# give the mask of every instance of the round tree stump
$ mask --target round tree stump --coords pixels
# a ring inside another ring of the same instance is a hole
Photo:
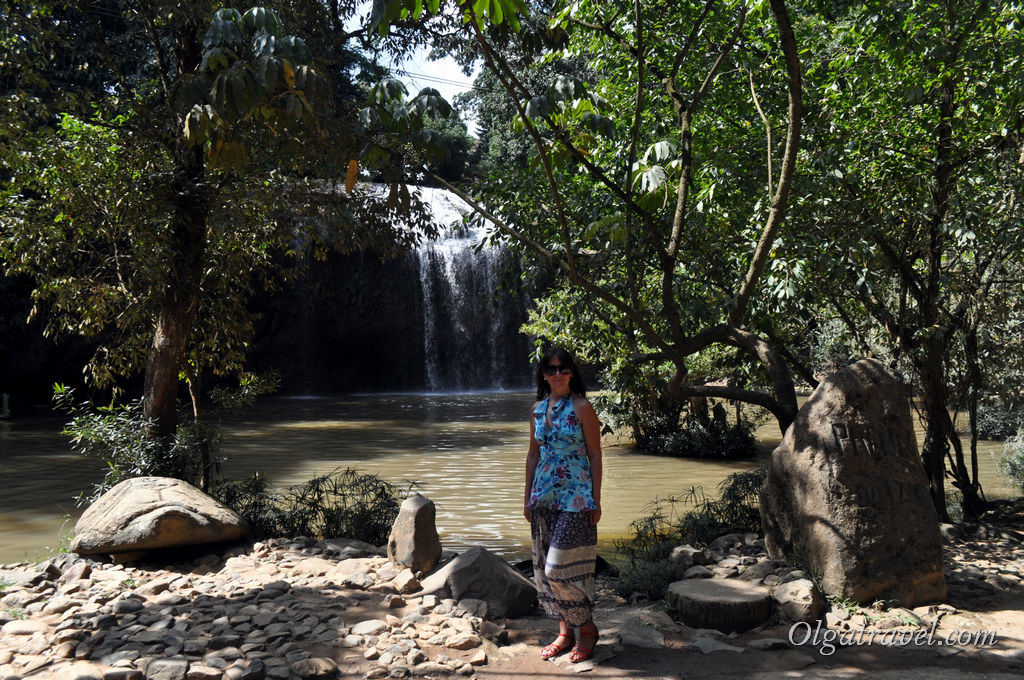
[[[772,602],[769,591],[764,587],[741,581],[721,579],[693,579],[674,582],[669,586],[667,596],[669,604],[686,625],[696,628],[712,628],[726,633],[745,631],[764,623],[771,616]]]

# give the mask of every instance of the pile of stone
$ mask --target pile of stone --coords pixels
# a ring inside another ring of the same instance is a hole
[[[417,574],[384,558],[374,546],[342,540],[316,542],[302,537],[290,540],[272,540],[202,557],[170,568],[108,564],[71,555],[38,565],[17,565],[0,570],[0,581],[6,584],[0,594],[0,678],[53,677],[63,680],[264,680],[298,680],[358,674],[368,678],[453,675],[472,676],[477,666],[486,663],[492,642],[507,636],[502,626],[487,620],[489,603],[472,597],[459,600],[422,593]]]

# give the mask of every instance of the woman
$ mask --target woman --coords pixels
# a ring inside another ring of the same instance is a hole
[[[590,658],[597,643],[598,631],[592,619],[597,526],[601,516],[601,491],[602,465],[599,422],[592,406],[585,398],[585,389],[575,362],[565,350],[554,348],[546,353],[537,365],[536,376],[538,392],[532,415],[530,446],[526,463],[524,517],[531,523],[533,564],[539,599],[547,615],[559,621],[559,636],[542,650],[541,657],[548,659],[571,649],[569,659],[574,663]],[[579,638],[574,633],[574,627],[579,629]]]

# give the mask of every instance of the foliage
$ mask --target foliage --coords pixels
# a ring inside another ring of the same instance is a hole
[[[517,34],[484,26],[473,17],[467,21],[473,45],[465,51],[483,57],[487,68],[471,101],[486,117],[481,157],[489,174],[467,198],[477,211],[475,219],[495,227],[495,237],[534,257],[528,276],[547,285],[525,330],[608,369],[603,379],[619,398],[624,421],[632,410],[651,413],[629,423],[642,439],[656,432],[642,432],[647,421],[673,431],[689,397],[711,396],[755,403],[772,411],[784,429],[796,412],[796,398],[785,362],[745,319],[784,213],[800,133],[798,61],[783,2],[754,7],[687,2],[674,4],[582,1],[544,4]],[[770,130],[786,129],[785,142],[773,147],[766,139]]]
[[[632,539],[628,541],[617,541],[616,546],[619,552],[628,558],[628,563],[622,570],[616,589],[621,595],[628,596],[637,593],[649,598],[658,599],[663,597],[668,584],[682,576],[682,567],[670,558],[672,550],[679,545],[705,546],[718,537],[732,532],[761,532],[758,494],[765,480],[766,468],[760,467],[731,475],[719,484],[718,499],[709,498],[700,488],[692,488],[681,496],[654,501],[645,516],[631,523]],[[692,506],[691,510],[683,511],[686,506]]]
[[[1004,452],[1002,460],[1002,470],[1006,477],[1019,486],[1024,490],[1024,427],[1014,436],[1007,440],[1004,446]]]
[[[212,2],[162,1],[141,6],[117,0],[99,6],[55,0],[6,4],[0,35],[3,113],[0,117],[0,202],[0,254],[5,272],[33,278],[34,314],[46,320],[46,333],[82,335],[97,343],[87,374],[94,386],[117,389],[128,378],[145,372],[143,404],[155,437],[173,436],[179,381],[187,381],[197,417],[205,378],[240,374],[255,320],[247,302],[256,290],[274,288],[304,260],[338,250],[374,248],[383,255],[399,253],[434,229],[416,197],[399,204],[371,189],[342,190],[338,180],[357,156],[361,140],[354,132],[356,101],[367,94],[356,68],[367,64],[357,57],[360,31],[347,32],[321,2],[274,2],[311,37],[318,54],[299,36],[286,34],[280,15],[262,6],[243,12]],[[335,11],[355,12],[354,2],[331,3]],[[396,216],[399,209],[413,214],[410,230]]]
[[[318,539],[341,537],[362,540],[378,546],[386,543],[392,524],[397,516],[403,492],[400,488],[372,474],[362,474],[352,468],[345,468],[281,490],[274,489],[260,472],[244,480],[218,480],[212,494],[248,521],[256,537],[287,536],[305,536]]]
[[[101,407],[94,410],[86,403],[75,403],[74,389],[56,385],[54,392],[55,407],[71,415],[72,419],[61,432],[71,438],[72,448],[82,454],[99,458],[105,465],[105,475],[102,481],[94,485],[91,492],[79,494],[79,504],[84,505],[92,502],[115,485],[127,479],[143,476],[173,477],[198,486],[203,475],[202,462],[205,453],[215,452],[219,445],[221,436],[218,428],[201,421],[189,420],[178,428],[170,444],[146,436],[150,423],[143,410],[140,400],[134,400],[122,405]]]
[[[692,458],[735,459],[750,458],[757,454],[756,442],[753,433],[753,424],[743,421],[732,423],[716,420],[703,423],[692,419],[676,432],[668,432],[652,439],[644,445],[644,450],[655,455]]]
[[[962,403],[973,413],[980,395],[997,391],[1001,362],[990,359],[1012,335],[999,331],[1013,325],[1013,298],[1018,297],[1024,234],[1019,194],[1024,177],[1018,164],[1024,54],[1016,26],[1020,7],[1016,3],[870,2],[813,5],[805,12],[802,37],[811,48],[807,79],[814,104],[806,145],[806,171],[798,182],[795,218],[803,227],[776,256],[776,265],[792,272],[798,295],[787,301],[788,313],[841,319],[863,354],[872,341],[882,341],[883,354],[903,362],[920,396],[926,432],[922,453],[937,511],[944,515],[945,463],[970,515],[983,510],[978,481],[971,473],[948,411]]]
[[[1012,437],[1024,427],[1024,404],[1020,403],[1014,404],[1005,402],[997,397],[991,397],[979,402],[976,428],[979,437],[992,440],[1004,440]]]

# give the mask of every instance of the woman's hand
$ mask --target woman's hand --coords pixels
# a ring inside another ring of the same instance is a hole
[[[589,511],[589,520],[591,525],[597,525],[601,519],[602,513],[600,505],[599,503],[595,509]]]

